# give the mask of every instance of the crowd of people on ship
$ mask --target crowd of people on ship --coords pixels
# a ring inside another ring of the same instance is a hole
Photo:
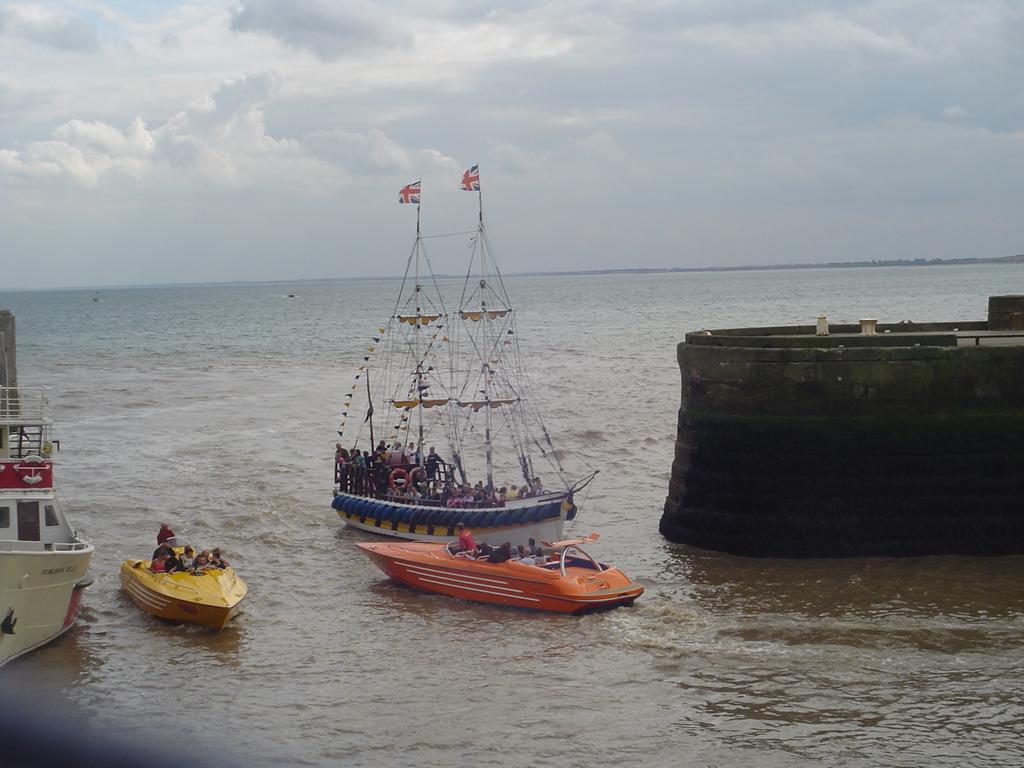
[[[373,452],[354,448],[350,450],[337,443],[335,454],[335,481],[339,490],[362,495],[370,495],[452,508],[502,507],[510,500],[539,496],[545,493],[542,482],[538,476],[520,486],[514,484],[498,487],[479,481],[475,484],[455,482],[453,465],[443,460],[434,447],[430,447],[426,458],[422,457],[415,443],[410,443],[404,448],[397,442],[389,449],[382,439]]]
[[[548,563],[548,553],[553,550],[547,550],[536,542],[535,538],[529,538],[527,546],[521,545],[514,547],[507,541],[496,548],[484,543],[476,543],[471,531],[464,523],[460,522],[456,527],[458,534],[457,541],[451,546],[450,551],[457,557],[473,558],[485,560],[490,563],[501,563],[515,561],[525,565],[534,565],[542,567]]]
[[[180,548],[176,544],[176,535],[167,523],[162,523],[157,536],[157,547],[154,551],[149,568],[153,573],[189,573],[193,575],[200,575],[209,571],[227,568],[231,564],[223,557],[219,546],[209,550],[201,550],[197,555],[192,546],[186,545]]]

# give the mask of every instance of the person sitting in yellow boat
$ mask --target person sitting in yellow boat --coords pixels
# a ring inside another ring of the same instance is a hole
[[[193,568],[195,560],[195,556],[193,548],[190,546],[185,546],[182,554],[178,558],[182,571],[188,571]]]
[[[213,567],[210,562],[210,554],[205,549],[196,556],[191,573],[194,575],[199,575],[213,569]]]
[[[165,562],[165,572],[170,573],[179,572],[183,570],[180,560],[175,552],[173,548],[169,548]]]
[[[214,568],[223,569],[229,567],[229,563],[222,557],[220,548],[218,547],[212,550],[210,561],[210,565]]]
[[[165,550],[160,550],[150,564],[150,571],[157,573],[163,573],[167,572],[167,564],[168,556]]]

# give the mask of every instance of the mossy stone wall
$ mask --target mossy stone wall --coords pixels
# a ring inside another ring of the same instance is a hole
[[[740,344],[746,343],[741,331],[714,332],[711,337],[692,334],[677,348],[683,390],[672,476],[660,528],[665,537],[701,547],[748,555],[785,556],[911,555],[948,553],[997,554],[1024,552],[1024,346],[954,346],[941,334],[909,342],[893,337],[889,346],[836,346],[842,342],[831,336],[828,347],[806,348],[807,338],[769,342],[775,346],[719,346],[715,337],[732,334]],[[953,329],[929,326],[931,332]]]

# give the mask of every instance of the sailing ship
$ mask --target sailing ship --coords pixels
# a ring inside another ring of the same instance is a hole
[[[420,224],[421,182],[410,183],[399,193],[399,203],[416,205],[416,233],[392,312],[372,336],[342,406],[336,457],[333,508],[348,525],[387,536],[424,541],[450,541],[460,523],[472,529],[477,540],[494,545],[561,540],[565,523],[577,516],[576,498],[598,473],[592,470],[580,479],[570,479],[538,409],[517,334],[516,315],[485,229],[478,165],[463,173],[461,189],[477,193],[478,213],[476,230],[458,235],[471,235],[469,264],[464,278],[447,297],[431,266]]]

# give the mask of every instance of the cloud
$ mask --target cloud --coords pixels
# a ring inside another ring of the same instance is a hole
[[[137,116],[124,131],[105,122],[72,119],[56,129],[48,140],[32,142],[20,149],[0,149],[0,174],[28,181],[64,181],[91,188],[113,177],[171,180],[196,179],[228,187],[290,186],[314,193],[355,177],[397,174],[451,174],[457,170],[456,162],[434,149],[412,149],[401,145],[378,128],[362,133],[320,130],[299,138],[276,138],[268,132],[263,107],[280,90],[280,77],[267,72],[227,81],[157,127],[150,128]]]
[[[508,144],[503,144],[495,147],[489,152],[489,166],[499,173],[510,175],[528,176],[540,173],[544,166],[544,159],[517,146]]]
[[[967,117],[967,111],[959,105],[951,105],[942,110],[943,117],[949,120],[958,120]]]
[[[458,165],[454,160],[433,149],[421,149],[415,150],[404,147],[389,137],[381,129],[372,129],[364,134],[335,131],[319,131],[306,136],[303,143],[317,156],[327,159],[346,169],[354,175],[377,175],[401,172],[407,174],[421,175],[451,173],[458,170]]]
[[[0,35],[9,35],[54,48],[81,53],[95,53],[101,49],[95,30],[87,21],[76,15],[63,12],[52,11],[35,5],[11,5],[0,8]]]
[[[599,161],[626,161],[626,155],[617,145],[612,135],[604,131],[599,131],[575,141],[575,147],[585,155]]]
[[[176,114],[162,126],[150,129],[137,116],[125,132],[104,122],[90,122],[74,119],[55,129],[50,140],[29,143],[23,150],[0,150],[0,171],[25,179],[44,180],[67,180],[85,186],[95,186],[106,177],[118,175],[140,178],[162,172],[192,173],[222,184],[246,184],[265,166],[281,160],[302,160],[302,153],[295,141],[267,136],[261,106],[275,89],[278,80],[272,75],[264,73],[225,82],[214,92]]]
[[[350,53],[370,48],[391,48],[409,45],[411,36],[403,32],[395,20],[391,19],[379,8],[364,2],[329,3],[324,0],[248,0],[232,13],[231,28],[237,32],[261,32],[271,35],[289,47],[308,50],[321,59],[334,60]]]

